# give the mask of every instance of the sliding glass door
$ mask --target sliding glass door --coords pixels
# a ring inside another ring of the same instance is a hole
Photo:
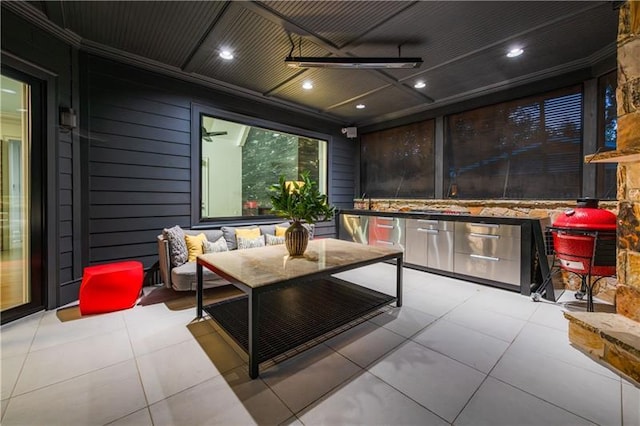
[[[34,223],[33,218],[42,217],[41,186],[41,160],[33,156],[39,152],[41,128],[34,129],[34,125],[41,126],[41,86],[37,80],[9,69],[3,67],[0,82],[0,261],[0,312],[3,323],[43,308],[42,281],[42,252],[40,243],[41,235],[40,224]]]

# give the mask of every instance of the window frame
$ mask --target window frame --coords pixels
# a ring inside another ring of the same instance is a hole
[[[318,132],[247,115],[219,109],[210,105],[191,103],[191,110],[191,224],[191,228],[230,225],[244,225],[249,224],[272,223],[279,218],[275,215],[239,216],[203,218],[201,212],[202,193],[201,154],[201,129],[200,125],[203,114],[204,115],[249,126],[321,140],[327,142],[326,175],[325,182],[326,194],[329,200],[331,196],[330,182],[332,157],[332,137],[328,134]]]
[[[597,152],[605,151],[610,148],[606,146],[605,131],[605,95],[604,90],[606,86],[605,81],[612,77],[616,84],[613,98],[614,106],[614,110],[617,110],[617,99],[616,95],[617,83],[617,70],[615,69],[597,76],[597,103],[596,105],[597,123],[596,146]],[[606,172],[605,170],[607,167],[618,168],[614,165],[602,163],[596,164],[594,193],[597,199],[615,201],[617,198],[617,179],[614,179],[615,186],[607,198],[603,198],[603,191],[605,188],[605,182]]]
[[[558,92],[575,88],[579,88],[578,92],[581,97],[580,101],[581,103],[580,112],[581,116],[580,125],[580,158],[584,158],[584,152],[585,134],[584,130],[585,124],[585,89],[584,82],[580,82],[572,84],[565,85],[527,95],[512,98],[450,113],[443,116],[444,128],[444,143],[442,160],[443,174],[443,199],[449,199],[454,198],[462,200],[469,200],[478,199],[478,197],[462,197],[457,194],[453,196],[448,195],[451,184],[446,167],[448,165],[447,160],[451,138],[449,128],[451,117],[457,115],[462,114],[481,109],[509,103],[519,102],[534,98],[542,98],[551,93]],[[584,178],[584,165],[581,161],[579,164],[578,181],[581,183],[578,189],[579,194],[574,197],[560,198],[562,197],[550,197],[542,198],[546,200],[563,201],[582,197],[584,190],[583,186]],[[516,200],[520,201],[529,200],[538,200],[539,198],[512,198],[514,197],[500,198],[490,197],[488,198],[503,200]]]

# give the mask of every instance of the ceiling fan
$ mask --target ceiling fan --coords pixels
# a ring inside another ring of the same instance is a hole
[[[207,142],[213,142],[213,141],[212,137],[226,135],[229,133],[226,131],[210,131],[212,132],[207,131],[205,127],[203,125],[201,128],[202,139]]]

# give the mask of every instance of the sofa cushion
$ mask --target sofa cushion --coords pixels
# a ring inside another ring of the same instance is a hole
[[[188,255],[184,232],[180,226],[177,225],[171,228],[167,228],[163,229],[163,237],[169,241],[170,261],[173,267],[179,266],[183,264],[187,261]]]
[[[222,238],[223,234],[221,230],[205,229],[195,229],[193,230],[183,229],[184,234],[187,235],[194,235],[194,236],[199,234],[204,233],[208,241],[217,241],[221,236]]]
[[[171,279],[173,290],[182,291],[196,290],[197,286],[196,269],[196,262],[188,262],[180,266],[173,268],[171,272]],[[208,288],[228,284],[230,283],[213,272],[206,268],[203,268],[203,284],[204,288]]]
[[[285,233],[289,226],[284,227],[284,226],[275,225],[275,236],[280,237],[284,237]]]
[[[281,227],[287,228],[290,226],[289,222],[282,222],[282,223],[266,225],[258,225],[260,229],[262,235],[276,235],[276,226]]]
[[[264,235],[266,244],[267,246],[276,245],[280,245],[285,243],[285,237],[283,236],[279,237],[274,235],[269,234],[265,234],[267,235]]]
[[[204,253],[212,253],[228,251],[227,243],[224,237],[220,237],[216,242],[212,242],[205,240],[203,244],[203,249]]]
[[[256,238],[248,238],[238,237],[237,240],[238,249],[248,249],[260,247],[265,247],[265,240],[264,236],[260,236]]]
[[[198,255],[203,254],[203,242],[207,241],[206,237],[204,233],[201,233],[195,236],[189,235],[185,235],[185,239],[187,247],[188,253],[188,262],[195,262]]]
[[[234,227],[226,226],[222,226],[221,230],[226,241],[228,246],[229,250],[233,250],[237,248],[236,229],[259,229],[255,224],[250,226]],[[214,239],[209,241],[215,241]]]

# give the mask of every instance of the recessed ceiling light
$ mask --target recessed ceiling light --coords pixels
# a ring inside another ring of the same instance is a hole
[[[235,57],[234,56],[231,51],[227,50],[222,50],[219,55],[222,59],[227,60],[231,60]]]
[[[366,105],[362,104],[357,104],[356,107],[358,109],[362,109],[366,108]]]
[[[519,56],[524,52],[522,48],[513,48],[515,49],[511,49],[506,55],[507,57],[512,58]]]
[[[2,88],[1,91],[5,93],[12,94],[16,94],[16,91],[10,89]]]
[[[414,84],[414,86],[415,88],[420,89],[426,87],[426,83],[422,81],[419,81]]]
[[[304,83],[303,81],[302,87],[303,89],[308,90],[313,89],[313,85],[311,81],[305,81]]]

